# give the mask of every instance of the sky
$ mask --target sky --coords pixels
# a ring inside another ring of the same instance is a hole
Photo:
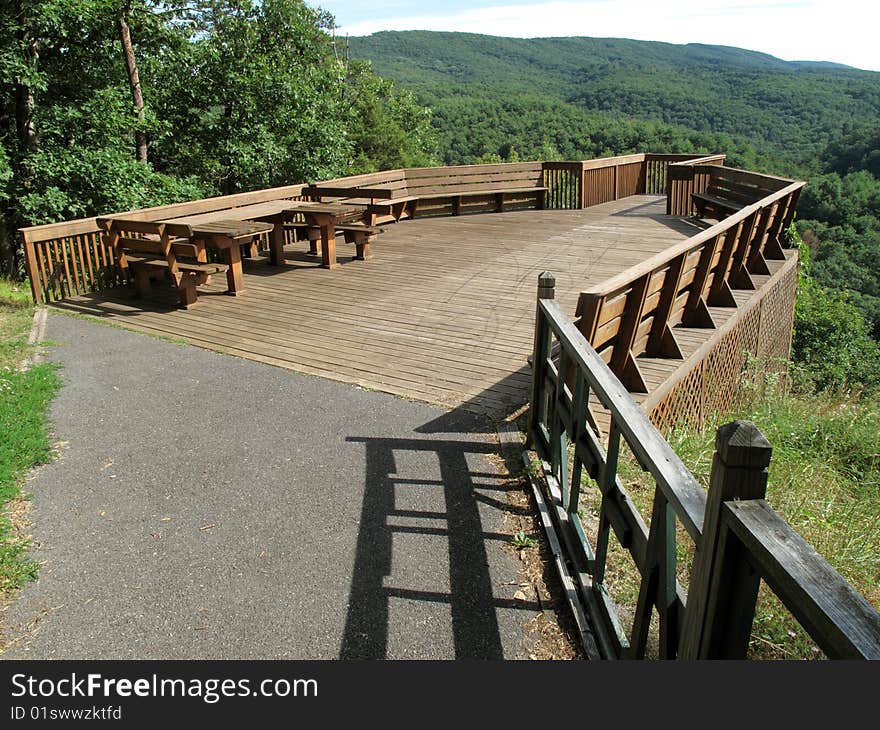
[[[764,52],[786,60],[831,61],[880,72],[880,0],[670,0],[654,2],[644,0],[445,0],[441,3],[429,3],[412,0],[308,0],[335,15],[339,35],[366,35],[383,30],[445,30],[524,38],[563,36],[613,37],[681,43],[703,43],[732,46]]]

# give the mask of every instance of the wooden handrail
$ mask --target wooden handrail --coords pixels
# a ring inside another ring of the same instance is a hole
[[[706,229],[634,266],[587,289],[582,290],[582,294],[586,294],[608,296],[621,289],[644,272],[655,270],[682,253],[702,244],[744,220],[758,210],[801,189],[807,183],[799,181],[790,182],[788,186],[739,211]]]
[[[717,326],[709,308],[713,306],[736,307],[733,289],[755,289],[754,275],[770,275],[769,260],[786,260],[780,237],[793,217],[798,195],[805,182],[755,174],[760,180],[784,186],[692,237],[580,293],[576,313],[579,329],[609,364],[614,372],[632,392],[648,393],[648,387],[637,361],[639,355],[682,358],[682,350],[673,328],[677,325],[713,328]],[[747,171],[732,170],[736,175],[749,175]],[[690,169],[705,169],[698,165]]]
[[[221,196],[20,229],[34,300],[40,302],[95,291],[126,282],[125,272],[117,271],[112,252],[108,250],[102,236],[102,221],[113,218],[148,222],[235,208],[253,204],[302,197],[306,186],[298,184],[225,196]],[[365,198],[387,198],[391,201],[408,180],[417,182],[443,175],[479,178],[485,170],[503,168],[506,173],[535,173],[548,193],[535,197],[536,204],[548,207],[579,208],[606,202],[634,194],[662,192],[670,162],[696,158],[692,155],[661,155],[654,153],[637,153],[600,159],[565,162],[524,162],[495,165],[465,165],[442,167],[396,169],[323,181],[315,184],[324,194],[331,188],[349,192],[353,187]]]
[[[556,563],[576,615],[590,617],[582,636],[589,658],[645,658],[652,614],[659,615],[659,658],[743,658],[747,655],[760,578],[765,581],[830,658],[880,658],[880,615],[764,502],[772,448],[758,428],[748,421],[737,421],[718,428],[708,494],[699,484],[605,362],[554,300],[555,277],[546,271],[539,276],[532,370],[532,392],[528,419],[529,441],[543,465],[546,487],[532,488],[562,556]],[[605,585],[606,569],[615,554],[608,550],[612,530],[637,567],[641,579],[630,636],[626,634]],[[618,461],[623,443],[656,484],[650,525],[634,505],[618,475]],[[687,593],[678,583],[677,521],[684,527],[695,548]],[[606,443],[590,418],[590,406],[604,407],[610,419]],[[588,474],[596,488],[588,506],[580,492]],[[585,521],[581,513],[598,511],[598,520]]]

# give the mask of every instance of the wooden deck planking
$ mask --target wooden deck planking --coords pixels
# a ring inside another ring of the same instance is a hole
[[[58,304],[66,309],[107,317],[122,326],[188,340],[194,344],[282,367],[452,407],[495,412],[516,408],[527,400],[530,375],[525,361],[532,348],[537,273],[550,269],[557,277],[557,300],[573,315],[579,292],[685,239],[696,230],[689,222],[664,216],[664,197],[637,196],[581,210],[544,210],[418,219],[390,225],[374,244],[375,257],[368,262],[346,261],[348,246],[337,244],[342,266],[332,273],[319,267],[320,260],[303,252],[305,245],[288,246],[286,268],[269,267],[264,259],[245,262],[244,292],[236,298],[224,295],[222,277],[200,290],[199,305],[191,310],[176,309],[174,291],[158,289],[149,299],[136,300],[127,288],[72,298]]]

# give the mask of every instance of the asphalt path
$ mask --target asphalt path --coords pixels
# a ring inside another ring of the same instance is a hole
[[[33,556],[43,564],[39,579],[22,590],[2,617],[8,648],[1,658],[88,659],[524,658],[527,654],[526,623],[535,608],[516,600],[518,561],[502,549],[507,486],[494,457],[498,450],[493,428],[470,416],[66,316],[51,314],[48,321],[49,359],[60,364],[63,384],[51,410],[54,439],[59,442],[59,458],[36,471],[26,488],[32,495]]]

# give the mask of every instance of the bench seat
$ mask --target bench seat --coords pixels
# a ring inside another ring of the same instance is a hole
[[[703,213],[710,209],[718,209],[722,211],[726,211],[730,214],[737,212],[748,205],[747,203],[722,198],[702,193],[693,193],[692,198],[702,217]]]
[[[354,244],[356,248],[355,260],[366,260],[372,257],[370,245],[377,235],[385,231],[379,226],[357,223],[350,223],[348,224],[338,224],[334,226],[336,235],[342,234],[346,243]],[[284,224],[285,230],[292,230],[298,233],[305,232],[310,243],[311,253],[318,253],[318,243],[321,239],[320,229],[305,222],[293,222]]]
[[[223,273],[229,269],[228,265],[220,263],[191,263],[178,261],[176,263],[179,279],[177,285],[180,303],[182,307],[187,309],[196,303],[197,299],[196,287],[209,281],[209,275]],[[160,256],[126,253],[124,258],[134,274],[135,291],[137,296],[143,296],[148,293],[151,286],[151,280],[159,273],[168,273],[170,265],[167,259]]]

